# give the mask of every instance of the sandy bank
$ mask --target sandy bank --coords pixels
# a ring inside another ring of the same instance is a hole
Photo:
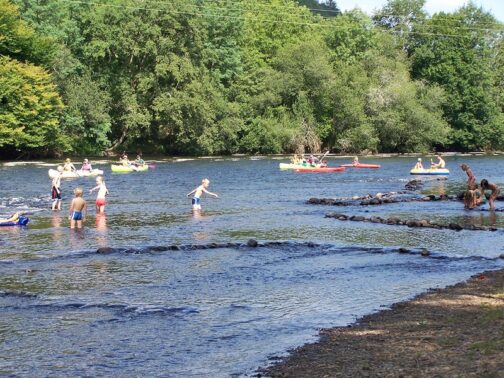
[[[293,351],[289,357],[260,373],[274,377],[439,377],[504,377],[504,270],[477,274],[466,282],[443,289],[433,290],[409,301],[396,304],[391,309],[363,317],[351,326],[322,330],[320,342],[308,344]]]

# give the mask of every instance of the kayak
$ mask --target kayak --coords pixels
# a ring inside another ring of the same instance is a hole
[[[345,164],[341,165],[342,167],[351,168],[378,168],[382,167],[380,165],[370,164],[364,164],[358,163],[360,164],[355,164],[351,163],[353,164]]]
[[[140,172],[148,171],[149,167],[148,165],[139,166],[135,166],[129,165],[131,166],[116,165],[112,164],[111,167],[112,172],[119,173]]]
[[[321,172],[319,173],[325,172],[329,173],[330,172],[341,172],[345,171],[345,167],[304,167],[300,168],[294,169],[295,172],[303,173],[314,172]]]
[[[415,168],[410,170],[410,174],[413,175],[441,175],[445,176],[450,174],[449,170],[445,168],[441,169],[434,168],[422,169],[415,169]]]
[[[23,216],[19,216],[19,218],[14,222],[0,222],[0,226],[23,226],[27,225],[30,220],[29,218]]]
[[[279,163],[279,168],[282,169],[296,169],[311,168],[315,168],[318,166],[304,165],[300,164],[284,163]]]
[[[80,170],[74,171],[65,171],[63,172],[61,177],[64,178],[69,178],[88,177],[95,176],[103,174],[103,170],[95,169],[94,169],[90,171],[84,171]],[[49,169],[48,174],[50,178],[54,178],[58,176],[59,172],[58,171],[53,169]]]

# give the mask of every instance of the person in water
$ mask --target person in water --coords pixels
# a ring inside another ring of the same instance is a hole
[[[63,168],[64,171],[67,172],[72,172],[76,171],[76,169],[72,162],[71,162],[70,158],[67,158],[65,161]]]
[[[98,191],[95,204],[96,206],[96,211],[99,213],[104,213],[104,211],[106,203],[106,197],[109,193],[109,192],[105,184],[105,182],[102,176],[97,176],[96,181],[97,186],[96,186],[90,190],[90,194],[91,193],[96,190],[98,190]]]
[[[124,166],[130,166],[130,161],[128,160],[128,156],[125,154],[123,154],[120,159],[120,163]]]
[[[354,155],[352,164],[355,165],[359,165],[360,163],[359,164],[359,159],[356,155],[355,157]]]
[[[472,189],[468,189],[464,194],[464,207],[467,209],[473,209],[478,206],[480,206],[483,202],[483,197],[481,192],[477,184],[475,184]]]
[[[496,184],[488,182],[488,180],[484,179],[483,179],[480,184],[482,194],[484,194],[486,189],[487,190],[491,190],[491,193],[489,199],[489,206],[491,210],[495,210],[495,206],[494,202],[500,193],[500,189],[499,188]]]
[[[201,210],[201,203],[200,205],[201,196],[205,193],[209,195],[216,197],[214,198],[219,198],[218,195],[207,190],[208,186],[209,186],[210,182],[206,177],[202,181],[201,185],[196,188],[187,194],[188,197],[194,194],[193,198],[192,199],[192,210]]]
[[[63,167],[61,166],[57,166],[58,175],[52,179],[51,193],[51,197],[53,200],[52,207],[52,211],[61,210],[61,201],[62,197],[61,196],[61,179],[63,171]]]
[[[17,222],[19,218],[20,215],[19,212],[17,212],[14,214],[9,218],[0,218],[0,223],[15,222]]]
[[[420,170],[424,169],[423,167],[422,160],[423,159],[419,158],[418,157],[417,162],[414,167],[415,170]]]
[[[466,173],[468,177],[467,186],[468,190],[474,190],[477,186],[476,182],[476,178],[474,174],[468,165],[464,163],[465,164],[461,164],[461,169]]]
[[[82,163],[81,171],[88,171],[88,172],[92,171],[92,167],[87,158],[83,160],[83,165]]]
[[[434,156],[438,159],[438,163],[433,163],[431,158],[431,168],[434,169],[444,169],[446,164],[444,160],[440,155],[436,155]]]
[[[87,206],[86,201],[82,198],[83,190],[79,187],[73,190],[75,196],[72,201],[70,207],[70,213],[69,217],[70,223],[70,228],[74,229],[76,225],[78,229],[82,228],[82,223],[85,222],[86,217],[87,213]]]

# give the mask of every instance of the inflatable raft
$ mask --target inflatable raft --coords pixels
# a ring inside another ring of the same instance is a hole
[[[360,164],[356,164],[350,163],[352,164],[344,164],[340,165],[343,167],[350,168],[367,168],[374,169],[382,167],[380,165],[370,164],[364,164],[358,163]]]
[[[16,221],[4,222],[0,222],[0,226],[24,226],[28,224],[30,220],[29,219],[29,218],[23,216],[19,216],[17,220]]]
[[[104,170],[94,169],[90,171],[75,170],[77,171],[66,171],[62,172],[62,178],[69,178],[88,177],[102,175]],[[49,169],[48,174],[50,178],[54,178],[58,176],[59,172],[58,171],[53,169]]]
[[[435,175],[446,176],[450,174],[449,170],[445,168],[441,169],[440,168],[416,169],[415,168],[410,170],[410,174],[413,175]]]
[[[300,168],[297,168],[293,170],[296,172],[303,173],[314,172],[318,172],[322,173],[327,172],[325,173],[334,172],[341,172],[345,171],[345,167],[304,167]]]
[[[150,167],[146,164],[142,166],[137,166],[129,165],[131,166],[116,165],[112,164],[111,167],[112,172],[117,173],[141,172],[148,171],[149,168]]]

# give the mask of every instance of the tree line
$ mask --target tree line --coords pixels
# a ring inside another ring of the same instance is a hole
[[[454,12],[429,15],[424,10],[425,0],[391,0],[371,17],[358,10],[340,12],[333,0],[315,7],[311,0],[211,0],[93,0],[0,0],[0,151],[3,156],[77,154],[95,154],[117,150],[142,150],[146,152],[184,155],[301,152],[325,149],[346,153],[377,152],[423,152],[435,150],[496,150],[504,147],[504,54],[503,25],[490,13],[470,3]]]

